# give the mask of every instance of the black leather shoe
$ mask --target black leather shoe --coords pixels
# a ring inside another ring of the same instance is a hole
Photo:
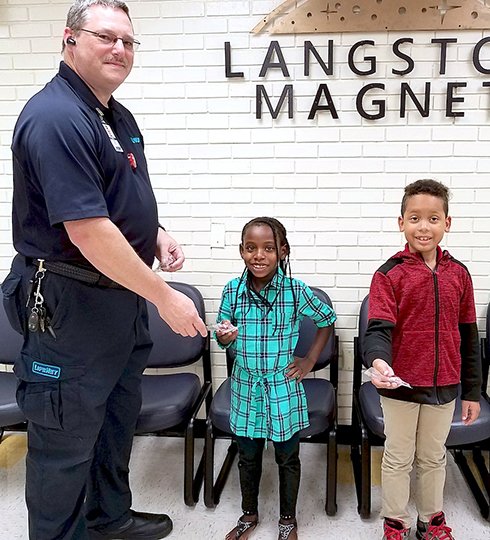
[[[89,537],[93,540],[159,540],[168,536],[172,530],[172,522],[169,516],[165,514],[157,514],[138,512],[131,510],[131,518],[124,524],[115,530],[109,531],[99,532],[92,530],[89,531]]]

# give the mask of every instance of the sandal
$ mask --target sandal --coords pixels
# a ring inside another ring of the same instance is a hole
[[[278,540],[287,540],[289,539],[292,532],[297,530],[297,523],[295,519],[292,523],[288,524],[284,524],[280,522],[279,523],[279,533]],[[296,533],[296,537],[297,539],[297,535]]]
[[[231,540],[240,539],[246,540],[253,531],[258,525],[258,515],[255,520],[248,521],[244,521],[240,518],[238,519],[236,527],[226,535],[225,540]]]

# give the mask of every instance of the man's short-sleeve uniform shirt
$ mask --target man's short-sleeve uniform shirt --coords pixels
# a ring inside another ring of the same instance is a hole
[[[148,265],[153,264],[158,227],[157,206],[149,178],[141,133],[131,113],[114,99],[110,99],[108,108],[104,107],[80,78],[62,61],[59,73],[37,94],[29,100],[18,119],[12,141],[14,186],[13,238],[16,250],[27,257],[83,263],[88,263],[68,237],[62,222],[97,217],[107,217],[117,226],[133,248]]]

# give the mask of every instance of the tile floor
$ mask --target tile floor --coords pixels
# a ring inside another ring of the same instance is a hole
[[[131,464],[131,478],[135,509],[156,512],[165,511],[174,519],[174,530],[169,538],[176,540],[223,539],[227,531],[231,529],[240,513],[240,505],[237,468],[233,469],[223,493],[220,504],[214,509],[206,509],[201,499],[194,508],[184,506],[182,493],[183,443],[182,439],[163,439],[152,437],[136,437]],[[325,479],[323,468],[325,447],[314,444],[303,444],[301,450],[303,472],[298,507],[299,536],[300,540],[365,540],[381,538],[381,522],[377,515],[380,503],[379,466],[380,451],[375,453],[373,461],[373,516],[368,520],[362,521],[356,513],[356,501],[349,456],[349,447],[339,446],[338,511],[336,517],[329,517],[324,513]],[[12,433],[5,436],[0,445],[0,540],[27,540],[23,487],[24,481],[25,433]],[[449,460],[446,493],[446,516],[457,540],[490,540],[490,523],[482,518],[458,469],[450,456]],[[271,445],[264,456],[264,469],[261,491],[260,525],[252,536],[253,540],[277,540],[277,474]],[[216,441],[217,460],[225,454],[226,441]]]

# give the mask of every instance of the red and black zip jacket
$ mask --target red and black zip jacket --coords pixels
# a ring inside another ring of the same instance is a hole
[[[420,254],[410,252],[407,244],[404,251],[397,253],[379,268],[374,275],[370,286],[368,325],[363,344],[365,359],[369,366],[378,357],[392,366],[395,374],[412,385],[413,389],[402,387],[390,390],[378,389],[380,394],[392,398],[420,403],[437,404],[448,403],[457,396],[458,385],[461,381],[463,400],[479,401],[482,381],[478,334],[472,280],[467,268],[438,246],[437,263],[434,270],[428,267]]]

